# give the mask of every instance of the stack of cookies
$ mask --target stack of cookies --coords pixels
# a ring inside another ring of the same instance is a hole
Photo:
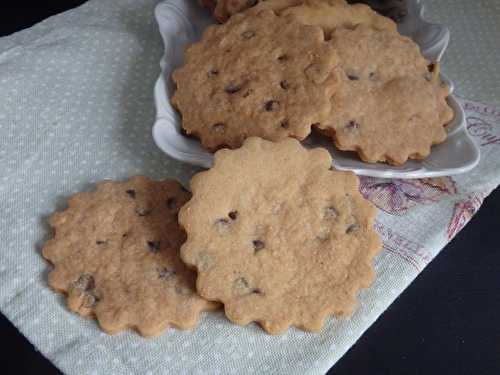
[[[216,151],[213,167],[192,177],[191,192],[172,179],[158,182],[139,176],[124,182],[100,182],[95,191],[75,194],[64,212],[55,213],[49,220],[56,233],[43,249],[43,254],[55,267],[48,277],[51,288],[66,294],[69,309],[83,316],[95,316],[105,332],[114,333],[132,327],[145,336],[155,336],[171,326],[183,329],[194,328],[202,312],[223,306],[227,318],[240,326],[256,321],[270,334],[282,333],[291,326],[310,331],[320,331],[328,315],[347,316],[354,310],[357,292],[371,283],[374,275],[372,262],[383,245],[373,228],[376,210],[358,191],[359,179],[352,173],[333,170],[331,156],[325,149],[305,149],[300,143],[312,130],[321,132],[343,150],[356,151],[364,161],[402,164],[409,158],[425,158],[433,145],[446,139],[445,127],[453,114],[445,101],[449,90],[439,82],[438,66],[425,61],[414,42],[398,34],[395,23],[363,5],[349,5],[343,0],[269,0],[256,3],[241,13],[237,2],[219,0],[227,23],[207,28],[201,41],[187,48],[185,64],[172,74],[178,89],[171,100],[181,113],[185,132],[199,138],[208,149]]]
[[[200,41],[190,46],[185,53],[185,64],[172,74],[177,87],[172,102],[182,115],[182,126],[186,133],[198,137],[204,146],[213,151],[223,147],[238,148],[249,135],[277,141],[290,137],[303,140],[314,130],[330,137],[338,149],[357,152],[364,162],[385,162],[399,166],[409,159],[423,159],[430,154],[431,146],[443,142],[447,135],[445,125],[453,119],[453,112],[446,102],[449,90],[440,80],[438,66],[426,60],[413,40],[399,34],[395,23],[362,4],[349,5],[345,0],[265,0],[242,12],[229,7],[235,2],[219,0],[217,7],[229,8],[225,24],[209,26]]]

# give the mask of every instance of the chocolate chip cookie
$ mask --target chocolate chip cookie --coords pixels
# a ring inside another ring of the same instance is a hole
[[[302,140],[309,134],[313,124],[319,124],[328,117],[331,107],[331,98],[337,81],[336,68],[338,60],[333,46],[324,40],[323,32],[320,27],[305,25],[279,17],[269,10],[264,10],[255,14],[236,14],[226,24],[209,26],[201,40],[188,48],[185,57],[185,65],[173,72],[173,79],[178,88],[171,100],[182,116],[182,126],[187,133],[198,137],[206,148],[213,150],[226,146],[233,148],[239,147],[247,137],[256,136],[275,141],[289,137],[293,137]]]
[[[215,304],[198,296],[195,290],[195,273],[187,268],[179,258],[179,249],[185,238],[185,233],[177,224],[177,215],[180,208],[190,197],[190,193],[184,190],[180,184],[172,180],[155,182],[143,177],[135,177],[125,182],[103,182],[98,184],[95,191],[75,194],[69,201],[69,207],[64,211],[53,214],[49,221],[55,232],[54,238],[48,241],[43,250],[43,256],[53,264],[54,268],[49,275],[49,285],[56,290],[66,294],[69,309],[83,316],[95,316],[105,332],[114,333],[134,327],[143,336],[155,336],[171,325],[186,330],[194,327],[201,312],[215,308]]]
[[[181,250],[181,258],[198,271],[197,290],[206,299],[223,302],[227,318],[241,326],[256,321],[269,333],[276,334],[284,331],[291,325],[310,331],[319,331],[328,315],[348,315],[354,308],[357,291],[370,285],[373,276],[372,259],[381,248],[381,242],[373,227],[377,209],[358,192],[359,179],[352,173],[333,170],[330,154],[324,149],[306,150],[297,140],[289,139],[276,143],[253,137],[246,140],[242,148],[235,150],[221,150],[216,153],[214,165],[210,170],[197,174],[191,181],[193,197],[179,212],[179,221],[187,233],[187,240]]]
[[[317,126],[333,138],[337,147],[343,150],[356,151],[365,162],[383,161],[397,165],[403,164],[407,159],[423,159],[429,155],[432,145],[443,142],[447,135],[445,127],[453,118],[453,112],[445,100],[450,90],[440,82],[437,67],[425,60],[420,53],[418,46],[408,38],[387,30],[375,30],[364,25],[359,25],[355,29],[339,28],[332,33],[332,42],[339,55],[342,73],[336,90],[332,98],[332,113],[329,121],[321,123]]]

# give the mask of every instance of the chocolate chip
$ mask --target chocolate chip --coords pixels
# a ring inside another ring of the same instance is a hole
[[[325,208],[325,218],[336,218],[338,215],[338,211],[332,206],[330,206]]]
[[[253,240],[252,242],[255,252],[257,252],[265,248],[265,242],[261,240]]]
[[[166,204],[168,208],[169,209],[171,210],[176,208],[176,199],[172,197],[170,198],[168,198]]]
[[[255,36],[255,32],[251,31],[246,31],[241,34],[241,36],[245,39],[250,39]]]
[[[98,245],[103,245],[107,244],[107,241],[99,240],[97,240],[96,243]]]
[[[217,123],[213,125],[212,126],[212,130],[219,133],[224,131],[225,129],[225,125],[222,123]]]
[[[230,211],[228,215],[231,220],[236,220],[238,216],[238,211]]]
[[[244,98],[248,97],[251,94],[252,90],[250,89],[248,89],[242,93],[241,96]]]
[[[375,79],[376,73],[374,72],[370,72],[369,74],[369,78],[370,80],[374,80]]]
[[[176,274],[175,270],[170,270],[165,267],[158,269],[158,278],[164,280],[171,278],[176,275]]]
[[[277,57],[279,58],[277,58],[279,62],[284,62],[288,60],[288,55],[284,54],[279,56]]]
[[[355,223],[353,224],[352,224],[346,229],[346,233],[348,234],[358,231],[360,228],[359,224]]]
[[[219,73],[219,71],[217,70],[211,70],[206,74],[210,77],[213,77],[218,75]]]
[[[226,93],[231,94],[237,93],[237,92],[241,90],[241,85],[235,84],[233,83],[231,83],[227,85],[224,90],[225,90]]]
[[[122,238],[126,238],[128,235],[129,234],[125,233],[122,235]]]
[[[345,125],[345,129],[348,130],[354,130],[359,129],[360,125],[356,121],[352,120]]]
[[[251,293],[254,294],[262,295],[264,294],[262,290],[258,288],[255,288],[251,290]]]
[[[238,286],[241,286],[247,288],[249,287],[248,281],[245,278],[241,277],[235,280],[235,284]]]
[[[152,209],[148,209],[143,207],[138,207],[135,209],[135,213],[139,216],[143,217],[149,215],[152,211]]]
[[[282,89],[287,90],[288,90],[290,86],[287,80],[284,80],[280,82],[280,85]]]
[[[271,111],[275,111],[279,109],[280,105],[281,104],[277,101],[275,100],[271,100],[265,103],[265,110],[269,112]]]
[[[429,72],[433,73],[435,69],[435,64],[433,63],[429,64],[427,67]]]
[[[356,81],[360,79],[359,76],[352,74],[348,74],[347,76],[349,80]]]
[[[136,191],[132,189],[128,190],[126,190],[126,192],[129,196],[130,197],[133,199],[137,198],[136,197]]]
[[[95,281],[94,277],[89,274],[82,274],[79,278],[75,283],[75,287],[80,289],[87,293],[90,292],[95,289]]]
[[[147,243],[148,247],[151,252],[156,253],[160,251],[160,247],[161,245],[160,241],[147,241]]]
[[[280,123],[280,127],[284,129],[288,129],[289,127],[289,122],[288,120],[284,120]]]

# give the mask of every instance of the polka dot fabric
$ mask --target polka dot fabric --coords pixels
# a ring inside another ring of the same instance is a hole
[[[153,85],[160,71],[159,62],[164,50],[153,15],[157,0],[91,0],[81,7],[49,19],[34,27],[0,40],[0,213],[0,309],[45,356],[67,374],[184,374],[253,373],[324,374],[404,289],[446,243],[446,223],[460,194],[439,204],[418,206],[404,217],[380,213],[377,228],[383,234],[385,249],[376,260],[377,279],[371,287],[361,293],[359,307],[351,318],[343,320],[329,319],[322,333],[313,334],[291,329],[281,336],[268,336],[254,324],[243,328],[230,324],[221,312],[205,314],[196,330],[189,332],[170,330],[158,338],[147,341],[131,331],[111,337],[101,332],[94,321],[82,319],[67,310],[62,297],[47,287],[48,266],[40,254],[41,246],[51,235],[47,220],[51,212],[65,208],[67,198],[78,191],[91,189],[95,182],[107,178],[122,179],[139,173],[155,178],[174,177],[186,183],[197,170],[168,158],[152,142],[151,130],[154,120]],[[443,69],[457,84],[459,93],[489,101],[499,101],[496,42],[500,37],[498,22],[494,20],[499,11],[496,1],[436,0],[428,3],[433,20],[448,24],[452,30],[452,43]],[[487,160],[473,175],[460,177],[456,182],[467,196],[473,191],[491,189],[498,183],[500,166],[492,163],[500,157],[491,146]],[[183,14],[197,3],[192,0],[169,0],[173,18],[186,24],[186,34],[191,32]],[[421,247],[405,249],[402,245],[418,240]]]
[[[450,43],[442,62],[442,71],[455,83],[457,95],[473,100],[496,104],[500,104],[500,63],[500,1],[496,0],[469,1],[465,0],[424,0],[426,12],[425,17],[431,21],[445,25],[450,29],[451,35]]]

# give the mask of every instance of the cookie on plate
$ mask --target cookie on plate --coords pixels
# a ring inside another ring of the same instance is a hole
[[[432,145],[443,142],[447,135],[445,127],[453,118],[453,112],[445,100],[449,93],[448,88],[440,82],[438,70],[421,55],[418,46],[408,38],[387,30],[375,30],[362,24],[353,30],[345,28],[336,29],[332,35],[332,42],[339,54],[341,70],[340,80],[332,100],[332,113],[329,121],[321,123],[317,126],[333,138],[337,147],[342,150],[357,151],[362,159],[367,162],[383,161],[396,165],[402,164],[409,159],[423,159],[429,155]]]
[[[206,148],[213,150],[226,146],[236,149],[248,136],[257,136],[274,141],[290,137],[302,140],[310,133],[312,124],[319,124],[329,116],[331,99],[337,80],[336,73],[337,56],[332,45],[324,40],[323,32],[319,27],[305,25],[278,17],[269,9],[250,15],[236,14],[226,24],[209,26],[200,41],[190,46],[185,53],[185,65],[173,72],[173,79],[178,87],[171,101],[182,115],[182,126],[187,133],[197,136]]]
[[[143,336],[156,336],[171,325],[186,330],[194,327],[202,311],[213,309],[216,305],[201,298],[195,291],[195,273],[187,268],[179,258],[179,249],[185,238],[185,233],[177,222],[178,209],[190,198],[190,193],[184,190],[180,184],[172,180],[156,182],[143,177],[135,177],[125,182],[103,182],[98,184],[96,191],[75,194],[69,201],[69,207],[64,211],[53,214],[49,221],[56,235],[43,247],[43,256],[53,264],[54,268],[49,275],[49,285],[55,290],[66,294],[69,309],[85,317],[95,316],[103,330],[112,334],[128,328],[135,328]]]
[[[377,13],[368,6],[364,4],[358,4],[350,5],[342,0],[306,0],[301,4],[296,6],[292,6],[281,11],[280,15],[299,22],[303,24],[319,26],[324,30],[327,40],[331,37],[332,31],[339,27],[352,28],[358,25],[364,25],[372,28],[376,30],[390,30],[397,34],[397,25],[392,20]]]
[[[179,221],[187,233],[187,240],[181,249],[181,258],[198,271],[197,290],[204,298],[224,303],[226,316],[232,321],[242,325],[257,321],[268,333],[275,334],[282,332],[292,325],[308,331],[319,331],[328,315],[349,315],[354,308],[357,292],[371,283],[373,276],[372,260],[381,248],[381,242],[373,227],[376,211],[373,205],[362,197],[358,189],[359,179],[353,173],[333,170],[330,154],[324,149],[307,150],[294,138],[275,143],[253,137],[246,140],[241,149],[217,151],[212,169],[193,176],[191,183],[193,197],[179,212]]]

